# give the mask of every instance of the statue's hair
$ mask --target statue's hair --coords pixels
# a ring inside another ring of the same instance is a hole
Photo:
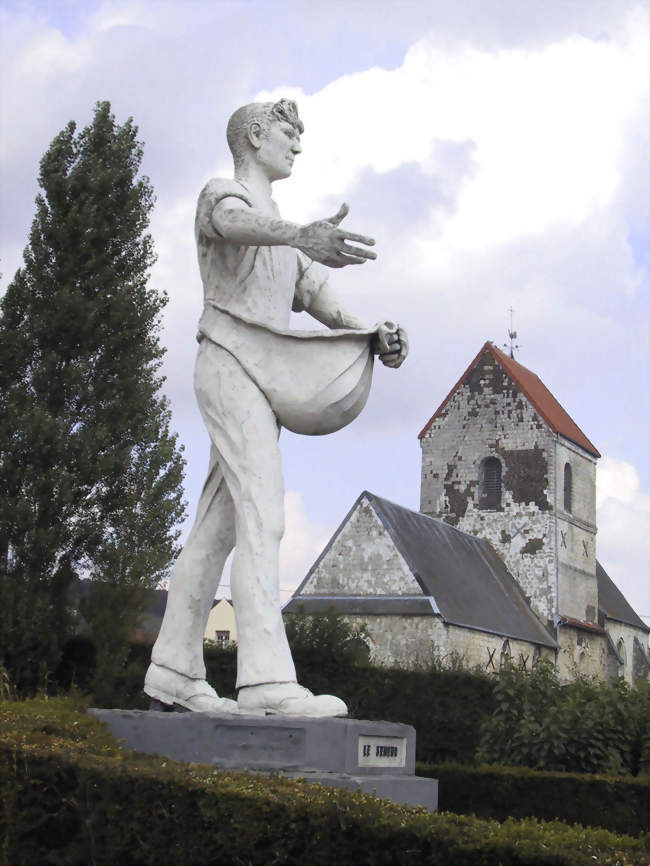
[[[247,137],[248,129],[253,122],[258,122],[265,133],[268,129],[268,123],[275,121],[283,121],[289,123],[301,135],[304,130],[304,126],[298,114],[296,102],[286,99],[282,99],[275,103],[252,103],[241,107],[234,112],[229,120],[226,134],[228,144],[236,163],[241,159]]]

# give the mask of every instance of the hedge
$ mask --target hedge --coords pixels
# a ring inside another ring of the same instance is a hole
[[[472,767],[453,763],[431,764],[417,763],[416,774],[439,780],[439,805],[442,810],[500,820],[510,817],[520,818],[531,817],[606,828],[619,833],[637,835],[650,831],[650,781],[628,777],[606,776],[530,770],[526,768],[496,767]]]
[[[448,814],[438,815],[402,808],[370,797],[276,777],[268,778],[215,771],[206,766],[181,764],[158,757],[123,752],[95,719],[67,700],[0,705],[1,851],[5,861],[14,864],[120,864],[202,864],[252,864],[355,864],[439,864],[443,866],[594,866],[640,866],[649,862],[649,841],[533,819],[497,821]]]

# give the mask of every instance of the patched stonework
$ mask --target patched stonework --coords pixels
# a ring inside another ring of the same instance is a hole
[[[332,543],[326,555],[314,567],[306,584],[300,592],[304,595],[363,595],[374,596],[378,595],[401,596],[422,595],[422,591],[369,502],[364,497]]]
[[[552,620],[556,604],[555,559],[555,527],[553,517],[553,491],[555,479],[554,436],[544,421],[489,352],[485,351],[479,362],[447,403],[421,439],[422,459],[421,511],[449,522],[466,532],[489,540],[502,557],[542,622]],[[500,509],[479,508],[479,477],[481,461],[488,457],[496,458],[500,462],[502,491]]]

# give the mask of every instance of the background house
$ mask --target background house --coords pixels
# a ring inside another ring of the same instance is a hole
[[[215,601],[209,615],[204,634],[204,640],[209,640],[220,646],[227,646],[237,641],[237,632],[236,623],[232,603],[228,598]]]

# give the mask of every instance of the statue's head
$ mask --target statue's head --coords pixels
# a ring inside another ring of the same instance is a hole
[[[261,150],[265,142],[270,140],[274,127],[280,127],[286,129],[296,142],[293,147],[295,153],[300,152],[299,137],[305,129],[298,113],[296,103],[286,99],[282,99],[277,102],[253,103],[243,106],[235,111],[229,120],[226,133],[228,144],[232,153],[236,170],[245,160],[248,154]],[[290,174],[290,170],[284,176]]]

